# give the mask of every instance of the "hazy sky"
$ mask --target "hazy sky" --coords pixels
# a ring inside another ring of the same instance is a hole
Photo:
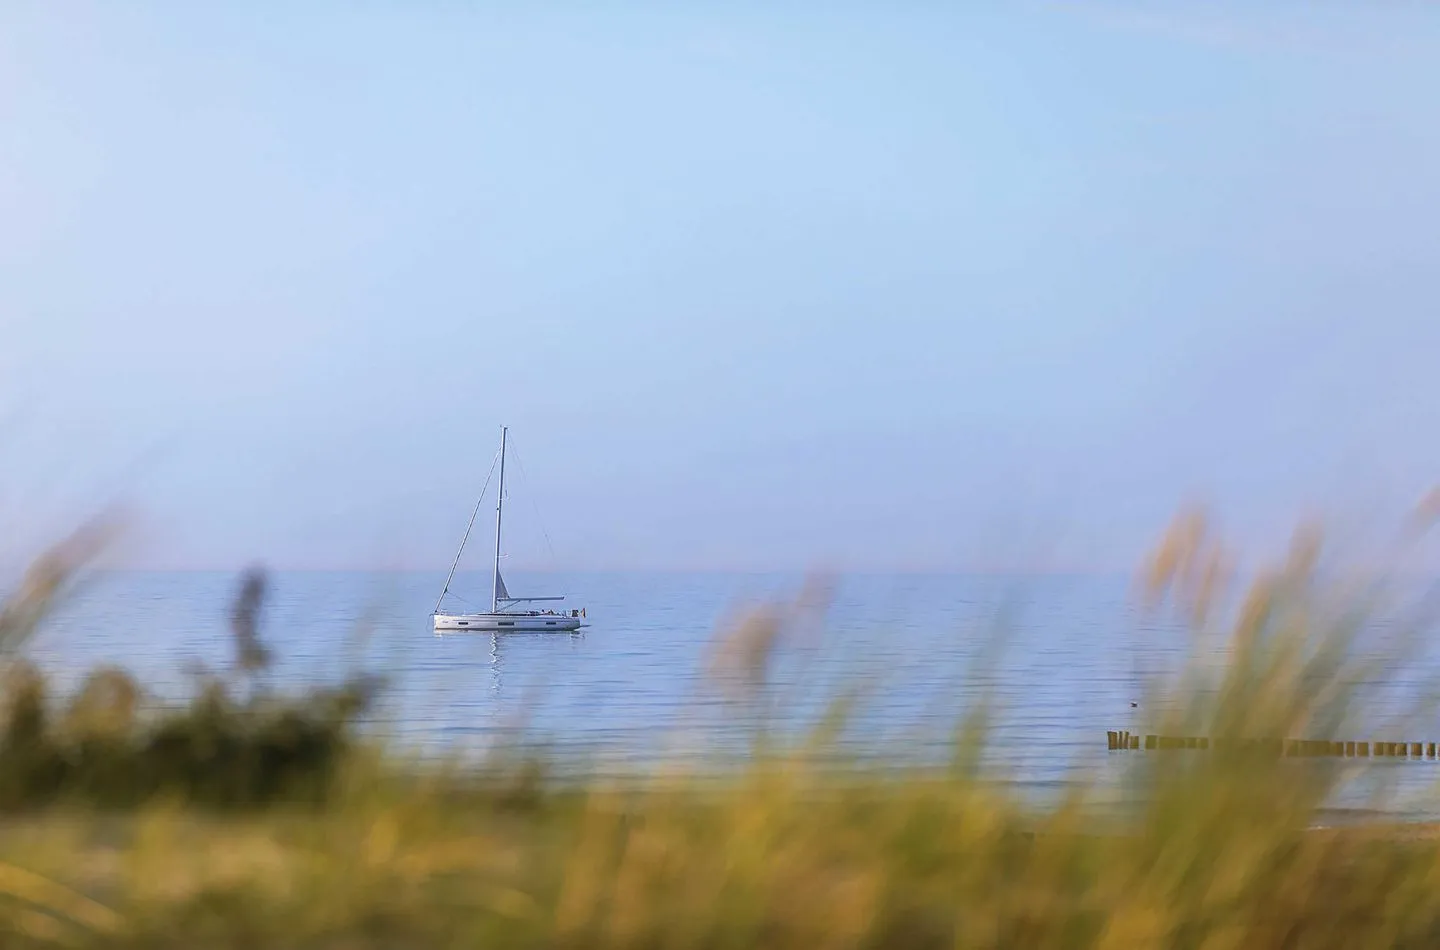
[[[133,4],[10,2],[0,5],[0,511],[8,551],[24,548],[111,496],[134,501],[144,518],[133,556],[139,564],[227,568],[258,557],[293,567],[445,565],[508,422],[527,477],[514,484],[515,557],[537,566],[954,569],[1021,561],[1102,570],[1127,567],[1184,498],[1212,499],[1240,538],[1266,540],[1312,505],[1350,512],[1404,505],[1440,476],[1440,7],[1427,4],[857,4],[530,5],[442,2]],[[549,558],[532,501],[555,545]]]

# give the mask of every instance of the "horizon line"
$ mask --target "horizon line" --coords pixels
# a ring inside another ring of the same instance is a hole
[[[842,576],[1113,576],[1135,574],[1135,568],[1031,567],[778,567],[705,566],[658,567],[641,565],[625,567],[570,566],[564,567],[519,566],[509,569],[515,573],[534,574],[676,574]],[[97,573],[237,574],[255,567],[273,573],[442,574],[449,570],[448,566],[419,567],[270,565],[260,559],[246,564],[221,566],[199,565],[179,566],[169,565],[101,566],[94,568]],[[457,575],[489,575],[489,568],[456,571]]]

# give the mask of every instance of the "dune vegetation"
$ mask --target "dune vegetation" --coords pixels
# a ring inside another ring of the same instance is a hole
[[[1425,630],[1425,602],[1395,602],[1386,583],[1327,571],[1319,534],[1301,531],[1288,558],[1237,588],[1228,558],[1200,517],[1181,518],[1141,575],[1156,608],[1180,609],[1196,630],[1197,660],[1177,677],[1151,685],[1149,732],[1210,737],[1209,748],[1139,754],[1107,751],[1098,735],[1095,756],[1126,755],[1133,806],[1107,810],[1082,768],[1062,798],[1041,804],[1008,793],[984,765],[986,709],[977,701],[958,712],[951,760],[933,769],[889,769],[868,761],[840,771],[823,732],[792,742],[758,729],[753,754],[723,776],[664,766],[624,778],[555,777],[545,761],[511,749],[481,761],[438,765],[381,745],[355,726],[384,683],[368,678],[301,696],[276,695],[263,686],[268,654],[256,627],[264,576],[245,577],[234,608],[235,668],[204,677],[187,706],[157,708],[122,669],[97,670],[74,696],[51,696],[24,649],[49,608],[79,580],[98,538],[83,533],[44,556],[0,611],[0,646],[5,660],[0,760],[0,945],[105,947],[874,948],[1339,948],[1440,946],[1440,839],[1426,826],[1319,827],[1324,807],[1347,778],[1374,765],[1347,757],[1290,757],[1255,739],[1345,736],[1357,684],[1385,674],[1353,648],[1357,633],[1379,614]],[[758,686],[795,612],[783,604],[719,634],[718,669]]]

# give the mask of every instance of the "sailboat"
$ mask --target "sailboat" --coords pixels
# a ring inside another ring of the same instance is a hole
[[[536,609],[532,604],[564,601],[564,596],[538,596],[516,597],[509,594],[500,570],[503,514],[505,495],[505,462],[508,427],[502,427],[499,457],[499,478],[495,528],[495,556],[493,572],[491,608],[489,612],[465,613],[440,612],[474,522],[473,515],[433,614],[434,629],[438,631],[517,632],[573,632],[584,625],[585,613],[584,609],[573,609],[567,612],[551,609]]]

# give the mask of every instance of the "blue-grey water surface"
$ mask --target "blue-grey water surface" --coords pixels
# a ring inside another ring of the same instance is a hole
[[[512,592],[568,594],[565,606],[586,607],[589,626],[578,634],[435,634],[429,621],[443,574],[282,572],[271,575],[261,634],[276,658],[270,678],[281,689],[339,680],[356,667],[384,675],[389,685],[369,727],[417,749],[474,749],[521,727],[530,735],[587,756],[632,762],[697,750],[712,754],[738,749],[736,712],[706,670],[716,633],[743,607],[799,593],[805,579],[794,576],[678,573],[507,575]],[[781,646],[769,674],[776,721],[794,726],[812,723],[848,688],[860,691],[845,739],[857,748],[903,760],[944,757],[954,724],[982,697],[996,706],[989,746],[994,761],[1016,779],[1039,786],[1063,784],[1077,764],[1117,776],[1127,756],[1105,752],[1106,730],[1145,731],[1144,682],[1177,670],[1197,645],[1184,627],[1136,609],[1128,578],[902,575],[831,578],[822,621],[802,628]],[[48,619],[30,652],[64,689],[98,663],[116,663],[132,671],[160,700],[181,699],[191,690],[195,665],[224,670],[232,660],[228,612],[239,579],[230,573],[177,572],[103,574]],[[1380,729],[1440,673],[1440,652],[1426,648],[1418,659],[1367,686],[1360,718]],[[488,576],[460,575],[451,587],[472,604],[488,604]],[[1384,763],[1410,769],[1405,785],[1419,795],[1440,771],[1420,763]]]

